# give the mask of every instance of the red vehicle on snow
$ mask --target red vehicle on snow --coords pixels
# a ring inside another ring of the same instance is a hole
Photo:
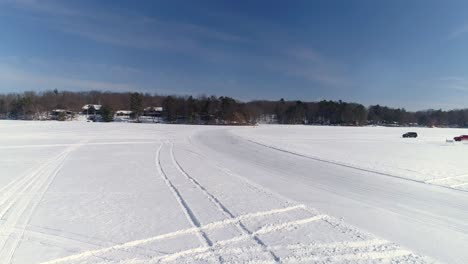
[[[454,137],[454,140],[457,141],[461,141],[468,140],[468,135],[462,135],[460,136]]]

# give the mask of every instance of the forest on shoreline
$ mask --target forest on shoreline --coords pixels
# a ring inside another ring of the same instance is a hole
[[[349,102],[324,100],[316,102],[277,100],[258,100],[243,102],[230,97],[222,96],[183,96],[128,92],[123,93],[117,92],[88,91],[79,92],[51,90],[43,92],[35,92],[31,91],[19,93],[0,94],[0,119],[38,120],[42,119],[55,109],[63,109],[72,113],[81,114],[84,105],[91,104],[102,105],[104,114],[109,116],[104,120],[112,122],[112,117],[117,110],[129,110],[137,120],[139,116],[144,114],[144,109],[148,107],[162,107],[161,119],[168,123],[203,124],[250,124],[263,123],[296,124],[345,125],[353,126],[372,125],[409,126],[468,127],[468,109],[447,110],[437,110],[407,111],[402,108],[395,108],[377,105],[365,106],[359,103]]]

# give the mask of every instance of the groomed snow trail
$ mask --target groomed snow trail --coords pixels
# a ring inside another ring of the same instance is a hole
[[[153,263],[410,263],[433,263],[434,260],[416,253],[412,248],[403,247],[382,236],[376,236],[353,226],[325,211],[317,210],[313,206],[262,182],[263,176],[281,184],[285,190],[291,187],[276,178],[279,172],[289,178],[288,171],[270,164],[282,164],[283,156],[259,148],[237,155],[237,147],[244,148],[247,141],[233,143],[236,139],[226,137],[226,128],[190,126],[37,122],[24,124],[25,131],[16,131],[18,135],[5,140],[0,150],[0,155],[6,155],[10,150],[36,166],[9,169],[16,177],[0,186],[0,247],[0,263],[118,263],[122,264]],[[10,122],[0,123],[0,128],[7,129]],[[309,196],[319,200],[317,193],[309,192]],[[251,166],[258,162],[267,166]],[[207,144],[206,137],[211,137],[211,144]],[[232,149],[233,156],[225,155]],[[293,160],[301,165],[304,160]],[[30,162],[40,159],[40,164]],[[297,176],[293,170],[292,178]]]
[[[468,244],[468,204],[468,196],[466,192],[406,179],[370,170],[346,166],[340,163],[330,162],[325,158],[313,159],[314,151],[307,155],[288,150],[285,138],[276,138],[286,149],[271,146],[280,145],[270,136],[271,141],[258,144],[253,140],[258,132],[246,133],[250,128],[235,129],[214,130],[192,137],[192,141],[208,156],[233,167],[237,174],[252,175],[251,179],[261,186],[339,218],[343,218],[347,222],[424,254],[447,263],[467,263],[468,255],[465,249]],[[316,129],[309,126],[310,130]],[[326,143],[321,147],[326,148]]]

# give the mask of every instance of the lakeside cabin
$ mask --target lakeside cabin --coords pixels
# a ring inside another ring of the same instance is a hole
[[[82,107],[82,114],[87,116],[92,115],[99,115],[102,107],[102,105],[96,104],[87,104]]]
[[[57,120],[62,121],[70,119],[72,119],[74,114],[72,111],[70,111],[63,109],[53,109],[50,113],[50,119],[53,120]]]
[[[114,121],[121,122],[129,122],[131,119],[131,115],[132,117],[133,112],[129,110],[119,110],[115,112],[114,117]]]
[[[142,116],[139,118],[144,122],[150,122],[159,123],[162,121],[162,117],[163,107],[145,107]]]

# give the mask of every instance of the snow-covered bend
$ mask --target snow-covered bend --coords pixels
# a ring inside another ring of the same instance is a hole
[[[265,125],[250,129],[236,129],[233,133],[253,142],[277,149],[290,152],[319,160],[370,171],[426,183],[434,184],[456,189],[468,191],[468,164],[465,160],[467,144],[463,142],[446,141],[456,136],[467,133],[464,129],[417,128],[383,127],[346,127],[280,126]],[[409,131],[415,131],[419,133],[419,138],[401,138],[402,134]]]
[[[259,144],[256,136],[264,140],[261,133],[255,132],[258,128],[238,128],[229,130],[205,132],[194,138],[201,148],[207,147],[204,153],[212,153],[218,160],[222,159],[240,174],[248,173],[257,184],[336,217],[342,217],[347,222],[422,253],[448,263],[467,263],[468,254],[465,250],[468,243],[468,196],[466,192],[404,179],[378,172],[312,159],[307,156],[315,153],[299,153],[302,149],[290,151],[271,147],[277,143],[273,140]],[[284,134],[278,133],[277,141],[284,140]],[[276,129],[274,125],[267,129]],[[325,141],[323,148],[328,146]]]
[[[466,243],[466,197],[452,190],[424,184],[420,192],[432,192],[433,199],[411,194],[415,187],[407,182],[400,188],[393,183],[401,180],[319,163],[259,145],[232,134],[248,128],[165,125],[38,122],[0,122],[0,176],[0,263],[309,263],[432,263],[436,260],[452,263],[466,263],[467,257],[462,248]],[[441,242],[428,245],[430,239]],[[438,202],[446,203],[445,210]],[[394,226],[402,224],[401,231]],[[396,200],[395,194],[404,195]],[[434,206],[425,202],[435,202]]]

